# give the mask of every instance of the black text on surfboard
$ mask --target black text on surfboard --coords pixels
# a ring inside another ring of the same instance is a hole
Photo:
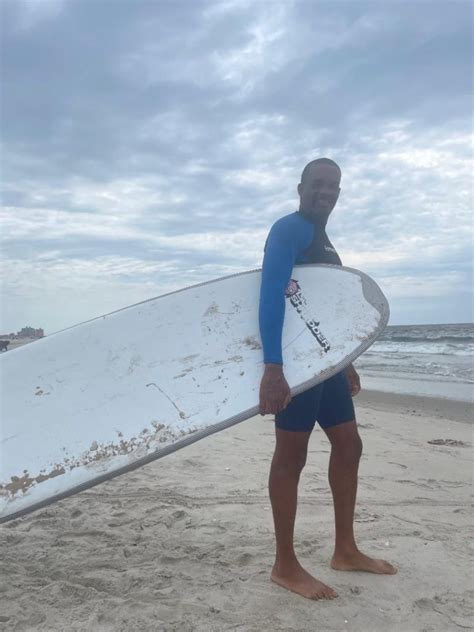
[[[326,353],[330,350],[330,343],[320,331],[319,326],[320,323],[310,316],[308,309],[306,300],[301,291],[298,281],[294,279],[290,279],[285,294],[286,298],[289,298],[292,305],[296,310],[312,334]]]

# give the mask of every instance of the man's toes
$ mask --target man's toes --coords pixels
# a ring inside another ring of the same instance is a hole
[[[397,570],[393,565],[388,562],[384,560],[379,560],[380,567],[382,571],[386,574],[396,574]]]
[[[336,597],[337,596],[336,593],[329,588],[322,590],[319,594],[320,598],[328,599],[332,599]]]

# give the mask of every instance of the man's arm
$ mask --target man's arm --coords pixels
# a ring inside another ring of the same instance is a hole
[[[346,369],[346,374],[349,381],[352,396],[356,396],[360,392],[361,388],[360,383],[360,378],[357,372],[351,363]]]
[[[263,347],[265,368],[260,387],[260,414],[276,414],[286,407],[291,399],[290,389],[283,372],[282,343],[282,334],[285,310],[285,293],[297,255],[297,245],[295,241],[282,224],[277,222],[273,227],[267,240],[262,270],[262,280],[260,296],[259,321],[261,338]]]
[[[263,347],[265,364],[283,364],[282,353],[282,334],[285,311],[285,293],[297,255],[297,248],[296,239],[292,236],[281,222],[277,222],[272,228],[267,240],[262,268],[262,276],[260,294],[259,319],[260,331]]]

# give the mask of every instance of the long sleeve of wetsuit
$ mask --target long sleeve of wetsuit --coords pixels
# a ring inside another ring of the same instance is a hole
[[[285,311],[285,291],[291,276],[292,270],[298,256],[299,246],[299,240],[296,231],[288,230],[288,226],[280,221],[275,223],[270,231],[265,248],[265,253],[262,268],[262,276],[260,296],[259,317],[260,332],[264,354],[264,363],[283,364],[282,353],[282,334]]]

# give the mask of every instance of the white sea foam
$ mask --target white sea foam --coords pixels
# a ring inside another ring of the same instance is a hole
[[[355,365],[361,374],[382,379],[395,378],[402,384],[407,384],[407,392],[413,392],[417,381],[438,382],[442,391],[450,388],[450,384],[464,384],[466,389],[470,389],[474,381],[474,324],[446,324],[442,325],[389,326],[375,344],[356,361]]]

